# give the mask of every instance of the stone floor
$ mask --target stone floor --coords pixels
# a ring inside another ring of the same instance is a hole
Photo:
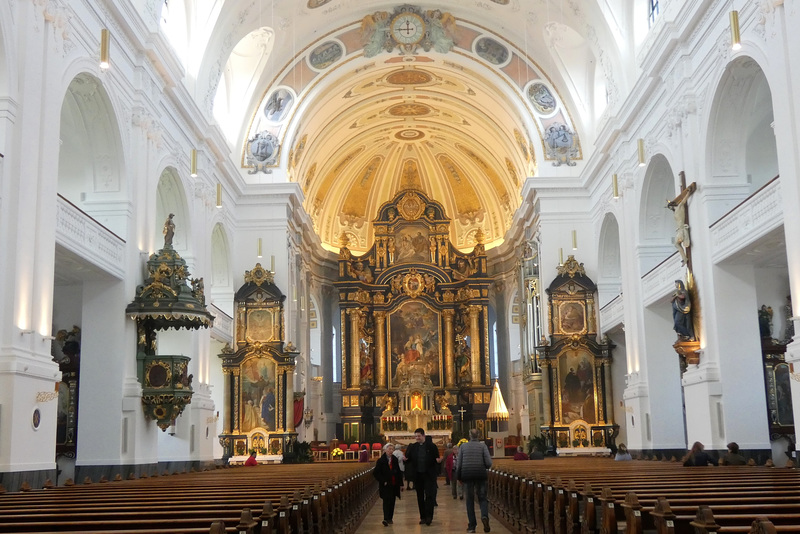
[[[386,533],[396,533],[411,534],[415,533],[446,534],[465,533],[467,528],[467,520],[465,504],[465,500],[454,500],[451,496],[451,487],[440,482],[439,492],[437,500],[439,506],[435,508],[433,523],[429,526],[419,524],[419,515],[416,499],[416,493],[412,491],[403,491],[401,499],[396,504],[393,523],[387,527],[383,527],[381,523],[383,516],[381,499],[377,500],[357,531],[357,534]],[[490,515],[491,533],[504,534],[512,533]],[[480,510],[476,499],[475,506],[478,523],[476,532],[483,532],[483,527],[480,521]]]

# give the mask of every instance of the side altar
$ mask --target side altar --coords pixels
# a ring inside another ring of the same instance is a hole
[[[270,461],[280,460],[296,439],[293,398],[295,361],[298,354],[291,343],[284,342],[284,295],[274,283],[274,274],[257,263],[254,269],[245,273],[245,284],[235,293],[235,350],[227,346],[220,355],[224,376],[223,432],[219,437],[226,456],[233,461],[253,451]]]
[[[395,438],[410,434],[418,427],[426,428],[426,433],[443,433],[475,427],[483,432],[491,390],[488,344],[488,301],[490,280],[482,232],[477,226],[468,252],[460,251],[450,239],[452,222],[446,215],[441,204],[428,198],[422,191],[412,188],[399,191],[391,201],[383,204],[372,224],[375,242],[362,256],[355,256],[348,247],[351,238],[343,234],[339,257],[339,279],[335,284],[339,292],[342,330],[342,405],[344,441],[361,441],[382,435]]]
[[[619,427],[613,420],[611,377],[610,369],[612,344],[608,338],[597,341],[596,302],[596,286],[586,275],[584,268],[571,254],[565,263],[558,267],[558,275],[548,287],[550,315],[550,340],[544,339],[537,348],[542,374],[545,424],[541,428],[551,445],[560,456],[593,455],[607,455],[614,446]]]

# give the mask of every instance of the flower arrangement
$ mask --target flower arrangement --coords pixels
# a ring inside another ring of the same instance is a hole
[[[336,447],[331,451],[331,455],[330,453],[332,459],[340,459],[343,457],[344,453],[341,448],[337,447]]]
[[[266,455],[267,453],[267,449],[263,447],[254,447],[256,448],[251,448],[249,451],[250,454],[257,453],[255,454]]]

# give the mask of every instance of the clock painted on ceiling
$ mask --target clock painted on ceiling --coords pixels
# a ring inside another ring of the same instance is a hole
[[[414,13],[406,12],[395,16],[391,23],[391,34],[395,41],[401,44],[409,45],[418,43],[423,37],[425,32],[425,23],[421,16]]]

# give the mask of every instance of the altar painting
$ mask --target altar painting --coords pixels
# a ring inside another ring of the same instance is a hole
[[[429,231],[427,226],[419,224],[411,224],[403,227],[396,232],[395,237],[395,263],[430,263],[431,259]]]
[[[591,424],[596,423],[595,410],[595,396],[593,356],[589,352],[582,350],[570,350],[559,356],[559,382],[561,402],[561,424],[569,424],[574,421],[581,420]]]
[[[276,366],[274,362],[266,358],[250,358],[241,364],[241,420],[240,431],[248,432],[255,428],[260,427],[270,430],[276,430],[276,393],[275,388]]]
[[[391,351],[390,378],[392,386],[398,386],[415,370],[420,370],[429,376],[434,387],[439,387],[441,383],[441,374],[440,356],[441,352],[440,337],[440,319],[438,313],[430,309],[420,302],[407,302],[392,314],[389,321],[390,331],[389,335]]]

